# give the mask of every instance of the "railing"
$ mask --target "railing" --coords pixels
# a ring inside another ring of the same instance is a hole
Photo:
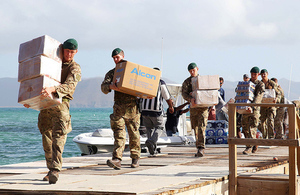
[[[236,138],[236,106],[249,106],[249,104],[243,103],[228,103],[229,127],[229,135],[228,139],[229,149],[229,195],[237,195],[237,145],[250,145],[273,146],[289,146],[289,195],[296,195],[298,191],[297,186],[297,172],[296,168],[297,160],[297,149],[300,145],[296,135],[296,109],[294,104],[268,104],[264,103],[256,104],[250,104],[251,106],[270,107],[287,107],[288,111],[289,121],[289,134],[288,139],[284,140],[274,139],[262,139],[240,138]]]

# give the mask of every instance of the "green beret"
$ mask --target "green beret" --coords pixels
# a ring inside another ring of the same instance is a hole
[[[188,67],[188,71],[197,67],[196,63],[193,62],[189,64]]]
[[[63,44],[63,48],[65,49],[76,50],[78,49],[78,44],[76,40],[74,39],[70,39],[66,40]]]
[[[265,69],[262,69],[260,73],[260,74],[267,73],[269,72]]]
[[[260,71],[258,67],[254,66],[256,67],[253,67],[250,71],[250,73],[259,73],[259,71]]]
[[[123,53],[123,50],[119,48],[117,48],[113,50],[112,53],[112,57],[121,53],[122,51]]]

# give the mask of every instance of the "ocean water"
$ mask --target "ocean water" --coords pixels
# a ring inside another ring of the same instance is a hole
[[[23,108],[0,108],[0,165],[3,165],[44,160],[44,154],[41,135],[37,126],[38,116],[39,112],[31,109]],[[70,111],[73,130],[69,133],[65,147],[63,157],[81,156],[81,153],[75,142],[73,142],[73,138],[79,134],[93,131],[100,128],[110,128],[109,116],[112,112],[112,108],[71,108]]]

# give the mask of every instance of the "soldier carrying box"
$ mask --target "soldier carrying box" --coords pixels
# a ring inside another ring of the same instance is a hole
[[[61,74],[61,84],[57,86],[53,87],[47,87],[43,88],[41,92],[42,96],[47,97],[51,95],[57,96],[62,98],[62,103],[58,106],[46,109],[41,110],[39,114],[38,121],[38,126],[40,131],[42,135],[43,147],[45,152],[45,156],[47,167],[49,170],[48,174],[42,179],[45,181],[49,181],[50,184],[54,184],[58,181],[59,173],[62,167],[62,155],[64,148],[66,142],[67,134],[72,131],[71,122],[71,117],[69,113],[70,102],[73,98],[73,96],[76,87],[79,81],[81,81],[81,69],[79,65],[73,59],[78,50],[78,42],[74,39],[67,39],[63,44],[63,60]],[[23,105],[28,108],[31,107],[27,104]]]
[[[196,141],[197,153],[194,155],[197,157],[203,157],[204,153],[205,145],[205,131],[207,123],[208,117],[208,107],[196,107],[195,99],[192,95],[193,90],[192,85],[192,78],[194,78],[198,76],[198,68],[196,64],[197,63],[190,63],[188,66],[188,70],[190,74],[190,77],[189,77],[183,82],[182,87],[182,94],[183,98],[191,104],[190,113],[190,117],[192,129],[194,129]]]
[[[251,114],[243,114],[242,117],[242,129],[245,136],[245,138],[250,138],[254,139],[256,138],[257,128],[259,123],[260,111],[260,107],[258,106],[248,106],[247,109]],[[255,88],[253,93],[254,95],[253,101],[250,102],[252,103],[261,103],[263,95],[265,90],[265,86],[263,82],[259,80],[258,79],[259,73],[259,69],[258,67],[254,67],[250,70],[251,76],[251,77],[250,81],[255,84]],[[258,146],[255,146],[247,145],[245,151],[244,149],[243,154],[248,155],[252,152],[253,153],[257,152]]]
[[[274,119],[276,115],[276,107],[262,107],[260,113],[260,122],[259,129],[262,133],[264,139],[269,138],[274,138]],[[265,103],[275,103],[280,102],[281,97],[280,92],[278,89],[278,85],[273,81],[269,79],[268,78],[268,72],[266,69],[262,69],[260,73],[262,80],[261,80],[265,85],[265,87],[266,91],[276,93],[272,95],[271,94],[271,99],[266,96],[263,97],[262,102]],[[268,102],[263,100],[265,99],[269,99],[273,102]]]

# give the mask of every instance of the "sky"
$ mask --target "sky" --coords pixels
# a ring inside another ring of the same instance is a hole
[[[0,77],[18,78],[18,54],[20,44],[41,36],[47,35],[61,42],[69,38],[75,38],[79,44],[79,49],[74,60],[81,65],[83,79],[98,77],[103,77],[114,65],[111,55],[112,50],[118,47],[124,50],[126,60],[149,67],[159,67],[162,71],[162,77],[181,84],[189,75],[187,69],[188,63],[195,62],[199,68],[199,75],[218,75],[229,81],[237,81],[242,80],[242,75],[249,72],[253,66],[257,66],[261,69],[268,69],[269,77],[284,78],[299,82],[300,64],[299,50],[300,46],[300,1],[286,0],[172,0],[91,0],[87,1],[79,0],[0,0],[0,69]]]

